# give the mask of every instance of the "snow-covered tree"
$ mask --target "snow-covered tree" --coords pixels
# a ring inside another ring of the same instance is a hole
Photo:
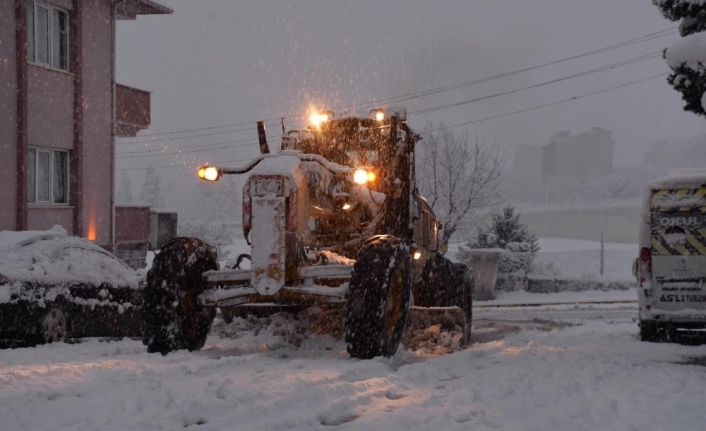
[[[205,208],[210,214],[205,218],[217,221],[230,220],[239,220],[241,216],[239,212],[241,195],[238,184],[236,183],[235,176],[231,175],[226,175],[218,181],[212,182],[200,181],[198,187],[200,194],[207,202],[208,208]]]
[[[535,257],[540,248],[535,234],[531,232],[528,226],[520,222],[520,213],[516,214],[513,206],[507,205],[501,212],[494,214],[489,227],[479,227],[477,237],[466,245],[471,248],[499,248],[508,251],[501,255],[498,271],[501,275],[514,274],[521,272],[525,275],[529,272]]]
[[[122,171],[121,175],[118,192],[116,198],[118,204],[126,205],[132,203],[133,198],[132,191],[132,187],[131,178],[127,171]]]
[[[463,224],[478,225],[482,223],[487,214],[492,213],[500,204],[501,200],[499,190],[501,179],[500,175],[505,161],[496,144],[488,145],[480,144],[476,138],[475,143],[469,143],[467,131],[459,135],[439,121],[436,126],[430,122],[427,126],[421,146],[421,151],[417,152],[418,186],[441,221],[443,228],[442,242],[446,244]]]
[[[178,236],[191,237],[199,238],[215,248],[218,255],[219,259],[225,259],[229,257],[230,251],[225,247],[233,243],[234,233],[232,228],[222,223],[211,223],[200,220],[195,221],[190,221],[180,222],[178,226]]]
[[[658,7],[665,18],[671,21],[680,21],[679,30],[682,38],[664,51],[664,57],[673,72],[668,78],[668,82],[676,90],[682,93],[682,97],[685,102],[684,110],[689,111],[702,116],[706,116],[706,31],[706,0],[652,0],[653,4]]]
[[[143,184],[140,195],[140,200],[143,202],[148,204],[153,207],[158,208],[163,207],[164,201],[161,195],[161,181],[159,175],[151,165],[146,171],[145,181]]]

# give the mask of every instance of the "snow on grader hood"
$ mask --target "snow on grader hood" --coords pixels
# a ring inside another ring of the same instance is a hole
[[[195,238],[178,238],[155,258],[155,265],[148,275],[145,305],[146,330],[143,339],[149,351],[165,353],[179,348],[198,349],[203,345],[215,307],[219,307],[227,321],[235,316],[245,317],[257,310],[298,310],[317,305],[346,305],[346,340],[351,356],[362,358],[394,354],[406,324],[411,302],[424,307],[423,321],[434,324],[429,307],[437,307],[444,320],[469,335],[471,304],[470,287],[465,267],[453,264],[441,255],[438,240],[439,223],[432,210],[416,192],[414,173],[414,145],[420,138],[405,124],[405,116],[395,110],[391,116],[377,111],[368,118],[334,118],[332,113],[321,114],[305,129],[291,131],[282,138],[282,150],[276,154],[270,154],[263,123],[257,123],[261,155],[246,165],[232,168],[209,166],[199,167],[198,178],[214,181],[227,174],[249,174],[243,188],[242,225],[244,235],[251,247],[251,253],[239,256],[234,267],[219,269],[211,247]],[[252,261],[249,269],[239,268],[244,258]],[[164,304],[179,304],[166,311]]]

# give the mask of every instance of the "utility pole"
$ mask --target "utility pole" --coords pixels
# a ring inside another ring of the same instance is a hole
[[[604,232],[602,229],[601,233],[600,242],[600,275],[603,276],[604,272]]]

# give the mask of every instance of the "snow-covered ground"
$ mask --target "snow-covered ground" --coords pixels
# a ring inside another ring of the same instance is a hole
[[[636,277],[632,276],[632,262],[638,256],[639,248],[637,244],[621,243],[604,243],[604,274],[600,276],[600,242],[594,241],[559,238],[539,238],[540,251],[537,255],[536,262],[543,264],[551,264],[561,277],[565,277],[613,281],[634,281]]]
[[[551,265],[550,271],[563,278],[587,279],[609,281],[635,281],[631,271],[633,260],[637,257],[639,250],[638,244],[604,242],[604,274],[600,276],[600,241],[560,238],[538,238],[540,249],[534,262],[541,265]],[[456,260],[458,249],[462,244],[456,243],[450,245],[448,255],[451,260]]]
[[[391,359],[351,360],[343,343],[326,336],[309,340],[297,349],[269,330],[243,332],[238,339],[220,338],[213,333],[202,352],[179,351],[166,357],[149,353],[139,341],[100,342],[94,338],[78,345],[55,344],[33,348],[0,351],[0,429],[5,430],[150,430],[154,429],[255,430],[365,429],[374,430],[468,430],[703,430],[706,419],[706,372],[703,366],[706,346],[641,343],[636,338],[635,310],[628,304],[616,311],[593,304],[593,313],[558,319],[535,307],[508,309],[515,318],[506,320],[501,309],[478,310],[472,347],[455,353],[437,357],[401,350]]]
[[[231,326],[218,319],[204,349],[198,352],[177,351],[165,357],[147,353],[140,340],[104,341],[92,338],[76,345],[60,344],[0,351],[0,430],[140,430],[196,428],[206,430],[275,430],[346,429],[493,430],[702,430],[706,421],[706,372],[706,346],[642,343],[637,339],[636,308],[634,290],[616,292],[589,292],[552,294],[506,293],[494,300],[475,304],[472,345],[446,356],[400,348],[395,356],[364,361],[349,359],[344,343],[328,335],[303,338],[294,325],[256,324],[238,319]],[[595,244],[582,244],[574,240],[543,240],[542,246],[548,253],[593,252]],[[244,240],[232,244],[230,259],[248,250]],[[632,254],[634,245],[611,245],[609,249]]]

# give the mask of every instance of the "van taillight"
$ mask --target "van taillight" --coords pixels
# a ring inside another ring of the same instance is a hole
[[[651,277],[651,248],[641,248],[640,251],[639,264],[638,273],[639,281],[639,285],[642,286],[643,282]]]

